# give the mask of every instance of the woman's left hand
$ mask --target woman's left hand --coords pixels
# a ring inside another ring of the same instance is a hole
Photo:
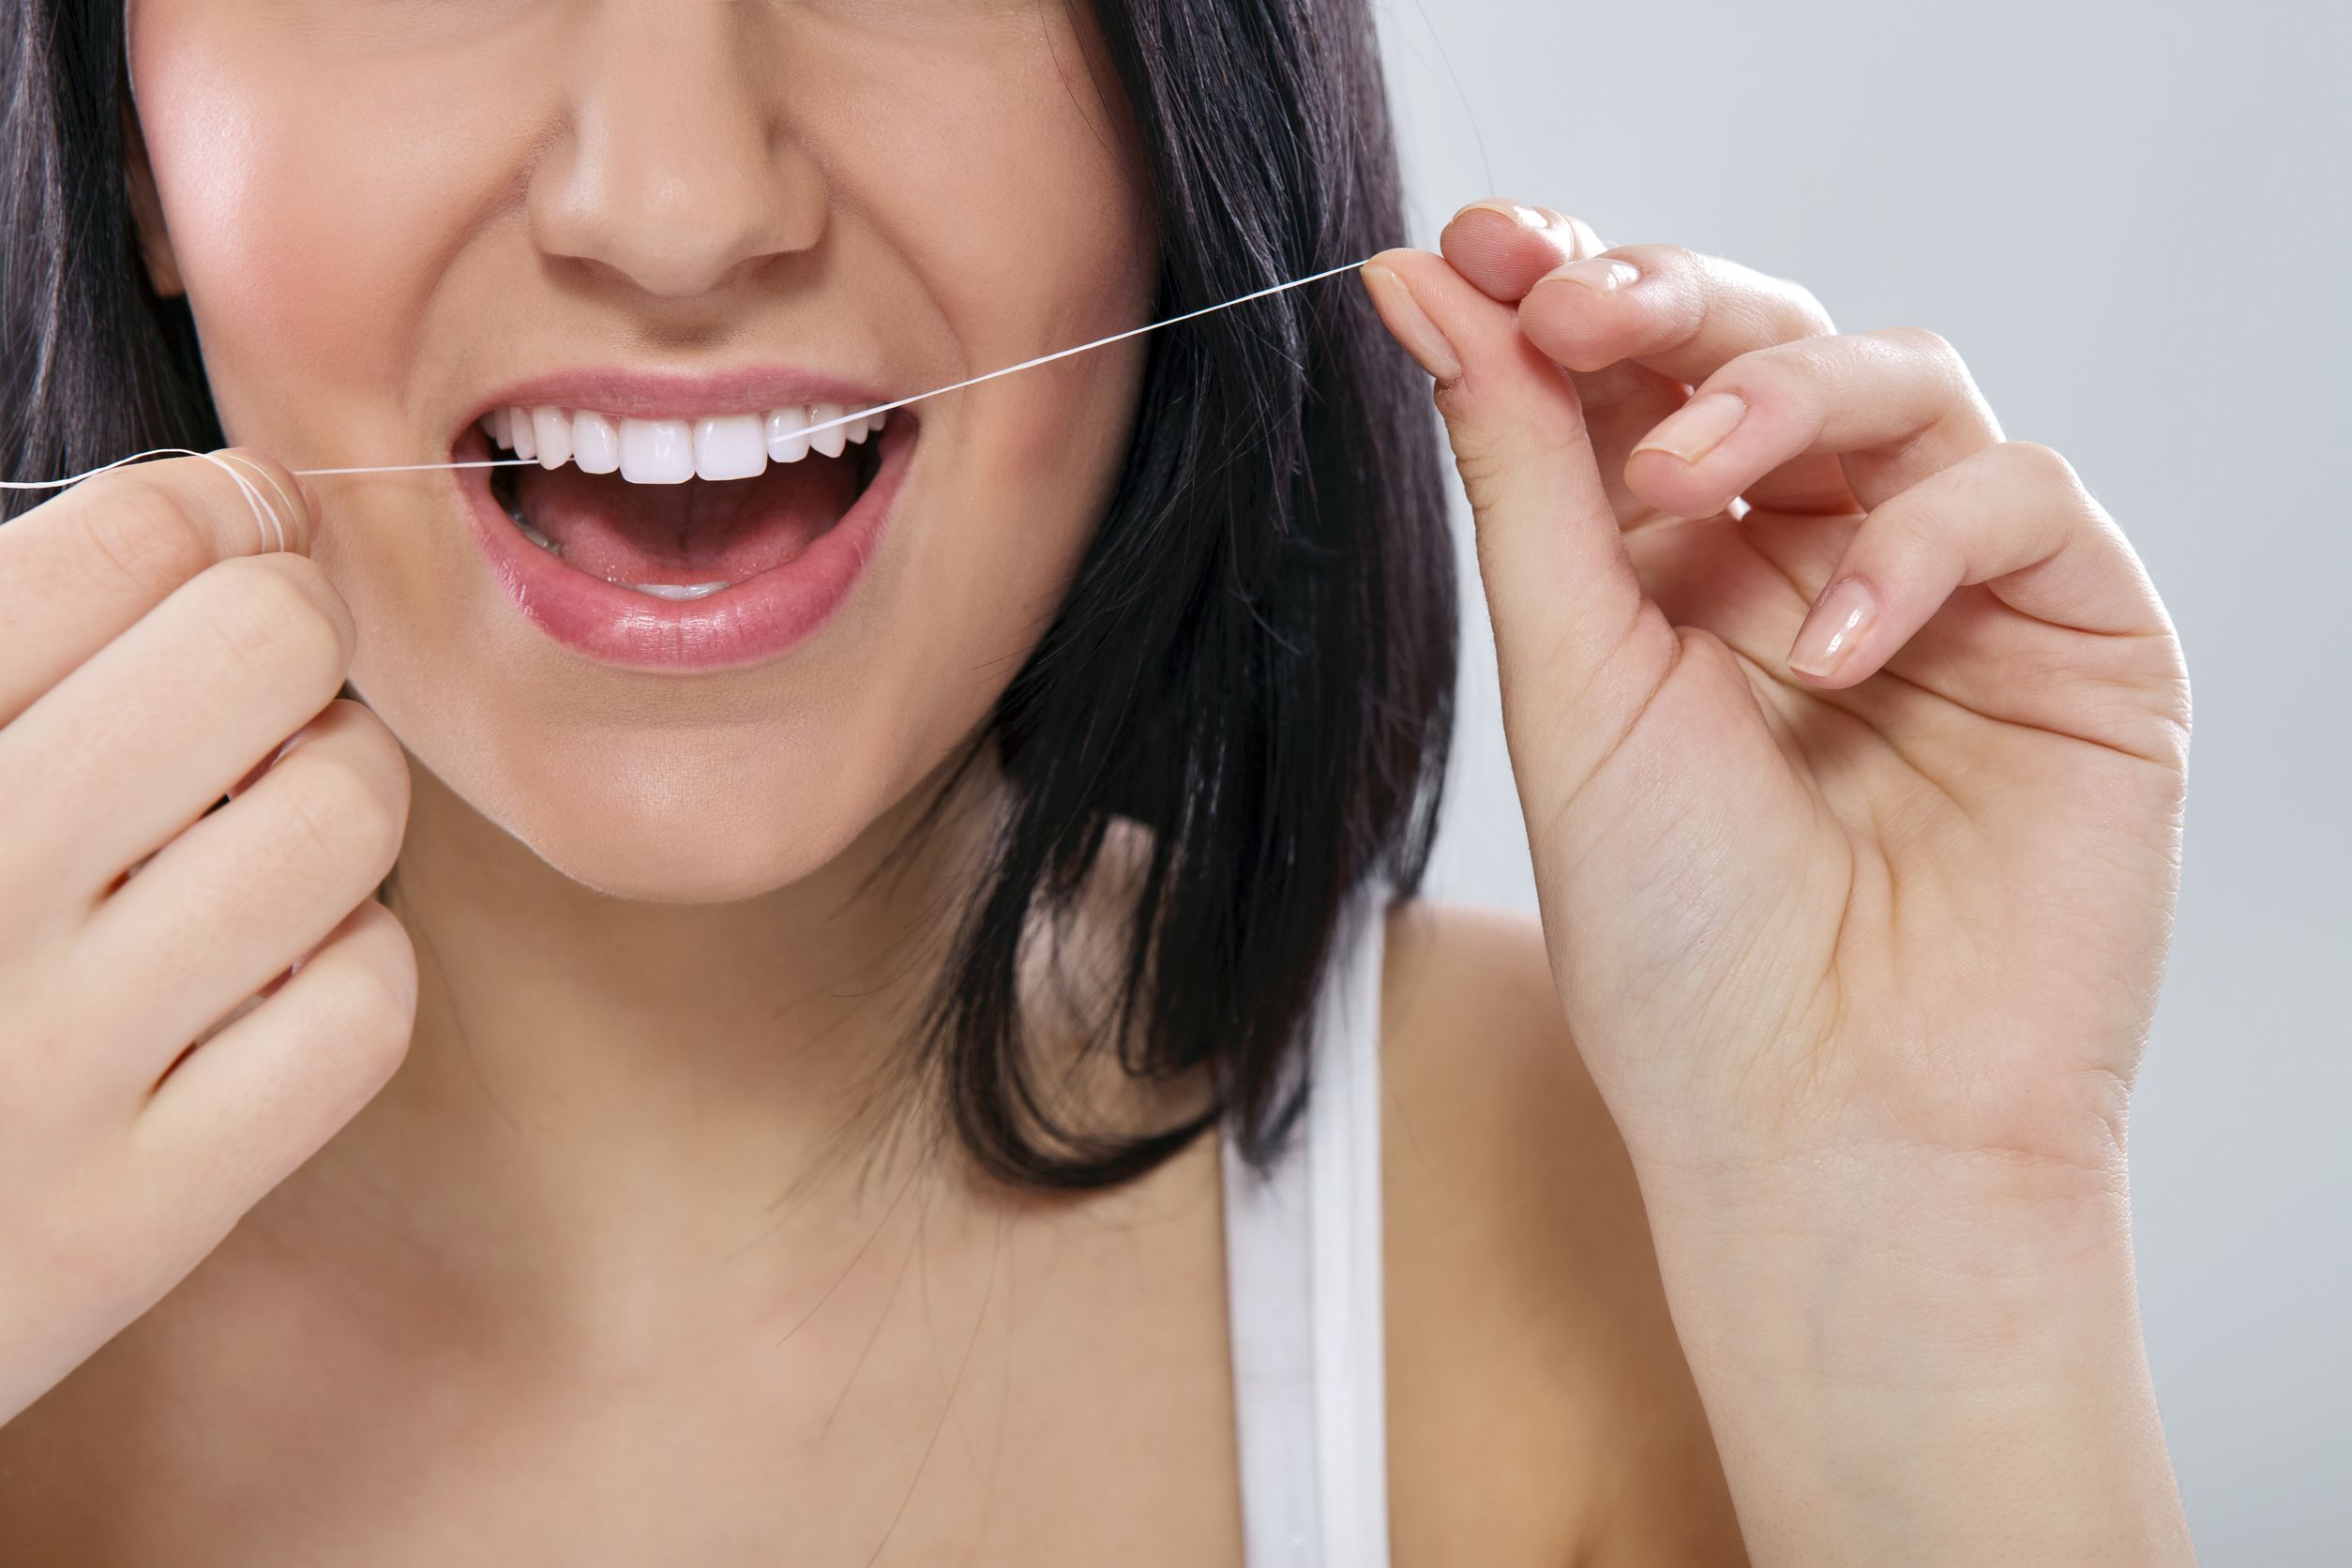
[[[1441,256],[1396,250],[1375,260],[1366,282],[1390,328],[1432,374],[1471,505],[1500,656],[1505,724],[1530,839],[1552,970],[1574,1034],[1650,1186],[1908,1155],[2004,1175],[2118,1177],[2124,1100],[2153,1011],[2175,896],[2190,705],[2181,653],[2164,607],[2124,536],[2055,451],[2008,440],[1951,345],[1921,329],[1836,336],[1821,305],[1798,285],[1666,245],[1603,249],[1589,229],[1553,214],[1482,203],[1448,225]]]
[[[1919,329],[1837,336],[1818,302],[1797,285],[1667,245],[1606,249],[1584,224],[1505,204],[1480,204],[1448,225],[1440,255],[1392,250],[1364,270],[1389,330],[1430,370],[1470,502],[1498,648],[1505,728],[1530,841],[1550,966],[1571,1033],[1634,1158],[1678,1333],[1703,1397],[1754,1562],[2192,1561],[2137,1334],[2123,1173],[2123,1112],[2158,991],[2177,890],[2190,704],[2181,652],[2164,607],[2123,535],[2057,453],[2004,435],[1952,346]]]

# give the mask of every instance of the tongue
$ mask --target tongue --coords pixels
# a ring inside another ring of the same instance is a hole
[[[694,584],[720,580],[735,582],[791,561],[842,517],[856,499],[856,478],[849,460],[813,456],[795,463],[773,464],[759,478],[714,482],[696,478],[675,485],[639,485],[613,475],[591,475],[567,463],[553,470],[520,468],[515,492],[519,510],[538,531],[560,546],[565,563],[594,577],[628,583]]]

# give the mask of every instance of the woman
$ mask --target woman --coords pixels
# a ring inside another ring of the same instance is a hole
[[[2059,457],[2006,440],[1952,349],[1925,331],[1842,336],[1799,286],[1507,202],[1466,207],[1427,253],[850,426],[831,419],[1366,254],[1400,227],[1368,18],[1352,0],[1040,7],[950,0],[649,7],[388,0],[8,0],[8,476],[39,480],[165,444],[234,452],[114,469],[1,528],[0,891],[0,1535],[11,1562],[100,1564],[2189,1561],[2134,1319],[2121,1129],[2173,902],[2188,713],[2179,647],[2136,558]],[[1415,404],[1431,382],[1473,505],[1543,926],[1415,902],[1447,735],[1454,613],[1435,455]],[[507,460],[509,465],[339,476],[294,471]]]

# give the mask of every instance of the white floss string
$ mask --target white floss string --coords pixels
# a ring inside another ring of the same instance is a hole
[[[1244,295],[1028,360],[947,385],[862,410],[809,427],[806,434],[815,434],[1056,362],[1358,270],[1368,263],[1369,258],[1265,288]],[[138,453],[67,478],[44,481],[0,481],[0,490],[23,490],[63,489],[112,469],[154,456],[177,455],[205,458],[231,475],[262,526],[264,548],[285,549],[287,538],[273,508],[266,511],[256,487],[219,455],[170,446]],[[501,460],[294,470],[302,476],[338,475],[449,470],[536,464],[536,459],[512,458]]]

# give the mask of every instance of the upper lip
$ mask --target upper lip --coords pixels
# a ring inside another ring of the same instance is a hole
[[[819,402],[841,403],[852,413],[892,400],[892,395],[867,382],[792,367],[747,367],[726,371],[697,373],[634,370],[612,367],[595,367],[550,372],[504,385],[479,400],[458,426],[459,432],[496,408],[556,406],[642,420],[716,417]]]

